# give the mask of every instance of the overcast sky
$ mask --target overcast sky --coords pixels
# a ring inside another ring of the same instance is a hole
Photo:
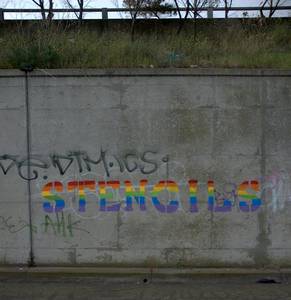
[[[0,0],[0,7],[15,8],[25,7],[26,8],[32,8],[36,7],[32,0]],[[117,5],[122,6],[122,0],[87,0],[88,4],[88,7],[116,7]],[[262,0],[233,0],[233,6],[258,6]],[[55,6],[58,7],[63,7],[65,0],[54,0]],[[35,15],[27,14],[22,14],[17,16],[19,18],[35,18]],[[117,14],[113,13],[109,14],[109,18],[115,18],[120,16]],[[5,17],[8,19],[17,17],[15,15],[7,14]],[[86,14],[86,18],[96,18],[96,14],[94,15],[90,14]],[[287,15],[291,16],[291,12],[286,12],[281,12],[282,16],[287,16]],[[230,16],[237,17],[239,13],[235,12],[230,12]],[[285,0],[285,5],[291,5],[291,0]],[[216,13],[215,16],[218,17],[224,15],[220,13]],[[71,0],[73,2],[77,0]],[[251,14],[257,14],[256,12]],[[59,15],[58,17],[63,17]]]

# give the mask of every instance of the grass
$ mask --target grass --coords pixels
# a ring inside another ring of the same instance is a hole
[[[177,36],[175,28],[169,28],[144,32],[138,31],[133,43],[128,31],[119,29],[118,31],[110,30],[102,31],[89,29],[85,26],[76,28],[54,25],[49,26],[39,23],[28,26],[19,25],[8,28],[2,27],[0,31],[0,68],[20,68],[26,64],[31,64],[37,68],[83,68],[138,67],[227,67],[258,68],[291,68],[291,26],[285,23],[268,26],[263,26],[256,24],[232,24],[221,26],[205,26],[199,30],[195,38],[191,26],[186,28]]]

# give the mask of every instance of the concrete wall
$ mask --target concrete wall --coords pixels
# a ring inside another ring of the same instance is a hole
[[[33,71],[26,80],[21,71],[0,71],[0,189],[0,260],[2,264],[23,264],[33,261],[37,264],[76,264],[142,266],[204,266],[277,266],[286,267],[291,265],[291,161],[291,71],[242,70],[152,70],[59,70]]]

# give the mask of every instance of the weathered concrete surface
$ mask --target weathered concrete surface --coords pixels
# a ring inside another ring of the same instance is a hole
[[[0,220],[1,239],[0,258],[3,264],[27,263],[29,251],[31,247],[36,264],[89,264],[107,266],[134,266],[223,267],[256,266],[287,267],[291,265],[290,188],[291,165],[288,160],[291,149],[291,72],[271,70],[227,70],[197,69],[154,70],[56,70],[36,71],[28,75],[27,106],[25,100],[26,91],[24,74],[19,71],[0,71],[1,134],[0,139],[3,171],[1,175]],[[125,181],[129,180],[138,192],[141,179],[148,180],[145,192],[146,211],[141,211],[137,204],[133,204],[133,211],[125,211]],[[174,199],[180,203],[169,207],[174,213],[161,213],[154,204],[152,190],[161,179],[175,181],[174,190],[157,192],[157,197],[164,206]],[[189,179],[198,180],[197,196],[198,211],[190,212]],[[99,181],[119,181],[120,187],[111,189],[113,197],[103,196]],[[47,201],[50,191],[65,201],[66,207],[55,213],[55,201]],[[209,209],[209,183],[210,179],[215,182],[215,208]],[[105,198],[108,205],[121,203],[120,211],[102,211],[101,200]],[[256,181],[260,187],[256,192],[250,185],[240,193],[240,183]],[[91,186],[85,186],[84,195],[72,183],[91,180]],[[41,194],[47,184],[58,181],[59,185],[57,192],[49,188]],[[253,198],[261,198],[262,204],[251,212],[251,205]],[[230,211],[218,211],[228,200],[231,204]],[[52,212],[44,211],[43,202],[51,203]],[[29,222],[29,198],[32,203],[32,226]],[[86,200],[85,212],[79,205],[79,197]],[[31,159],[27,162],[27,132]],[[243,211],[243,200],[250,211]],[[243,193],[254,197],[242,198]],[[32,232],[32,245],[30,241],[30,228]]]

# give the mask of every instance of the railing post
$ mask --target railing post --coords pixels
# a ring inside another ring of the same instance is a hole
[[[213,19],[213,7],[211,6],[207,8],[207,18],[209,19]]]
[[[4,21],[4,11],[1,7],[0,10],[0,22]]]
[[[102,8],[102,18],[103,20],[107,20],[108,18],[108,12],[107,8]]]

